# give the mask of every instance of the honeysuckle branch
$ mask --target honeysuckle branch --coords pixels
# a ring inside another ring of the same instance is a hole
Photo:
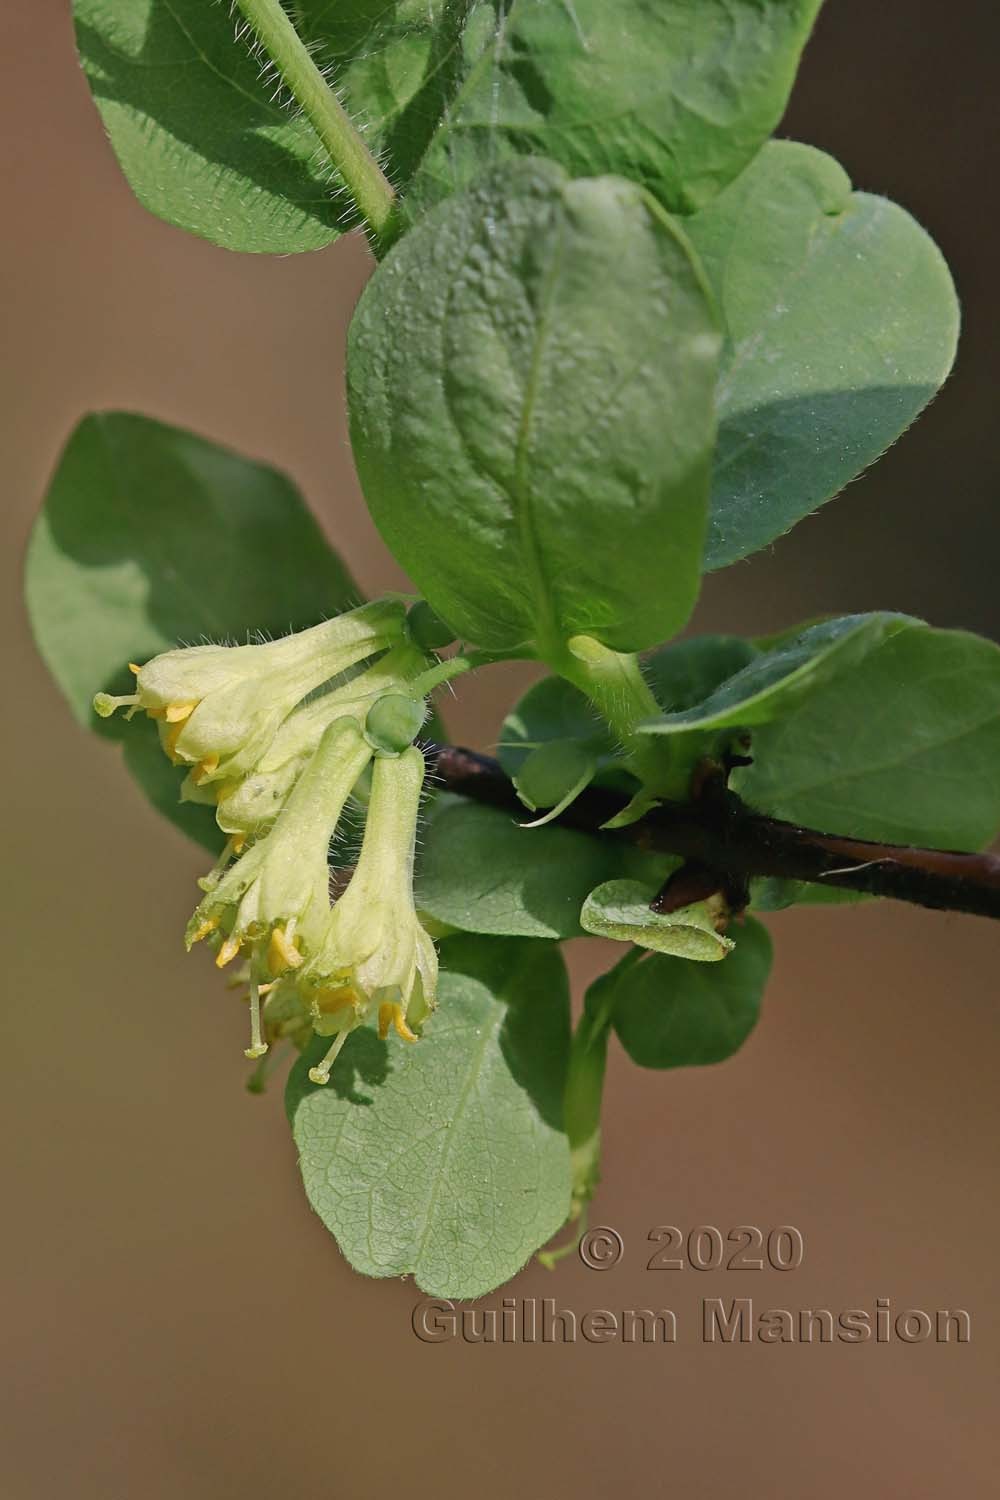
[[[782,878],[907,902],[925,907],[1000,919],[1000,857],[987,853],[945,851],[850,838],[802,827],[752,811],[733,793],[718,786],[689,803],[663,802],[628,827],[611,831],[601,827],[623,807],[623,798],[611,791],[590,786],[554,821],[603,838],[623,840],[639,847],[682,857],[701,872],[717,872],[720,885],[756,877]],[[431,756],[438,783],[446,790],[523,817],[524,807],[498,761],[462,747],[436,745]]]
[[[329,158],[340,175],[377,242],[385,239],[395,204],[394,190],[306,47],[279,0],[235,0],[239,8],[272,61],[284,83],[315,130]]]

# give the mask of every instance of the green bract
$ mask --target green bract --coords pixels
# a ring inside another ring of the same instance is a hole
[[[683,625],[697,593],[707,504],[718,334],[703,279],[681,234],[641,189],[618,178],[572,181],[553,162],[523,161],[497,171],[428,215],[387,257],[363,295],[350,329],[348,368],[352,442],[366,498],[381,532],[437,611],[461,634],[481,646],[562,660],[569,637],[584,633],[622,651],[651,645]]]

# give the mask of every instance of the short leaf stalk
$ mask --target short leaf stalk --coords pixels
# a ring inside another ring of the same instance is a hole
[[[640,723],[659,716],[662,710],[643,676],[636,655],[615,652],[588,635],[578,635],[569,639],[565,655],[555,666],[559,673],[584,693],[621,743],[629,765],[649,796],[683,800],[688,793],[687,776],[673,763],[670,745],[637,732]]]
[[[330,159],[346,185],[378,245],[385,242],[395,207],[395,192],[299,36],[279,0],[235,0],[276,67],[284,83],[312,125]]]
[[[586,1226],[587,1207],[600,1181],[601,1117],[608,1046],[618,979],[643,956],[640,950],[632,949],[609,971],[597,979],[587,991],[583,1010],[572,1038],[563,1103],[563,1119],[570,1150],[571,1198],[569,1221],[577,1226],[577,1232],[566,1245],[540,1254],[538,1258],[549,1269],[575,1248]]]

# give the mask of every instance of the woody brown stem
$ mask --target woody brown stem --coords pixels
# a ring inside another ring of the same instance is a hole
[[[761,877],[783,878],[898,900],[926,907],[1000,919],[1000,857],[991,854],[938,850],[853,838],[806,828],[756,813],[729,790],[688,803],[663,802],[631,826],[612,831],[601,828],[624,804],[618,793],[590,786],[555,822],[604,839],[624,840],[645,849],[679,856],[702,868],[719,872],[720,882]],[[431,756],[439,783],[448,791],[520,816],[524,810],[508,777],[496,760],[458,746],[433,746]]]

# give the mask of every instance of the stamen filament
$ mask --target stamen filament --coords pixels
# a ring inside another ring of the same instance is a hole
[[[251,1046],[245,1050],[245,1055],[248,1059],[255,1060],[265,1055],[268,1050],[268,1044],[262,1039],[259,990],[257,982],[251,979],[250,989]]]
[[[331,1069],[350,1032],[346,1030],[339,1033],[329,1050],[319,1064],[309,1069],[308,1078],[315,1084],[324,1085],[328,1083]]]

